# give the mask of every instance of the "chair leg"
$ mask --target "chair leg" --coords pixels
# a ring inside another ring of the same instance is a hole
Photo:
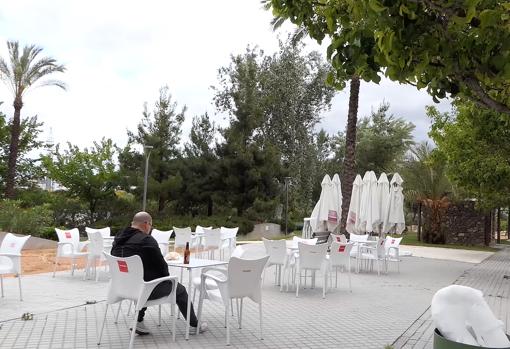
[[[161,305],[159,305],[158,308],[158,326],[161,326]]]
[[[298,273],[296,283],[296,297],[300,296],[299,295],[299,291],[301,275],[301,270],[298,270],[297,273]],[[306,275],[306,270],[305,272],[305,277]]]
[[[230,303],[228,302],[227,301],[225,305],[226,307],[225,311],[226,327],[226,337],[227,337],[226,341],[226,345],[230,345],[230,327],[227,315],[228,315],[229,309],[228,310]]]
[[[176,334],[176,313],[175,309],[176,303],[176,296],[174,293],[173,299],[171,304],[171,308],[172,326],[172,338],[173,342],[175,342]],[[199,326],[197,326],[197,335],[199,331]]]
[[[134,339],[136,330],[137,320],[136,314],[135,314],[132,325],[131,338],[130,337],[129,349],[132,349],[134,345]],[[136,311],[136,306],[135,308],[135,313]]]
[[[72,261],[71,272],[71,276],[74,276],[74,272],[76,264],[75,258],[73,256]]]
[[[260,331],[260,339],[263,340],[263,325],[262,308],[262,300],[260,300],[259,307],[259,313]]]
[[[53,274],[53,278],[55,277],[56,269],[57,269],[58,259],[59,259],[57,255],[55,258],[54,269]]]
[[[196,286],[193,291],[193,294],[192,301],[195,302],[196,294],[196,288],[197,290]]]
[[[106,304],[105,314],[104,315],[102,325],[100,329],[99,336],[97,341],[97,345],[100,345],[101,340],[104,327],[107,315],[108,307],[110,305]],[[120,306],[119,304],[119,308],[120,310]]]
[[[118,322],[118,318],[121,310],[122,302],[123,301],[119,302],[119,306],[116,314],[114,323],[117,324]]]
[[[230,298],[230,303],[231,315],[233,318],[234,314],[233,310],[234,310],[233,304],[233,300],[234,299]]]
[[[352,293],[351,278],[351,273],[349,269],[348,273],[349,287],[351,293]]]
[[[243,298],[241,298],[240,301],[240,310],[238,314],[238,317],[239,329],[243,328],[242,327],[242,318],[243,302]]]
[[[3,299],[4,295],[4,288],[3,281],[3,277],[4,276],[0,275],[1,295]]]
[[[325,298],[327,283],[327,273],[324,273],[323,276],[323,299]],[[315,270],[314,273],[315,275]]]
[[[339,266],[335,267],[335,288],[338,288],[338,267]]]
[[[17,275],[18,279],[19,287],[20,301],[23,301],[22,297],[22,293],[21,278],[21,274],[19,274]]]
[[[197,334],[199,331],[199,327],[200,329],[202,311],[204,295],[205,291],[205,286],[203,285],[199,286],[201,287],[199,297],[199,301],[197,315],[197,321],[198,319],[197,326]]]
[[[130,314],[131,308],[133,303],[134,302],[130,301],[129,304],[127,315],[128,317]]]

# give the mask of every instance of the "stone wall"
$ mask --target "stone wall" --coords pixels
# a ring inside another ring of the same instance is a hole
[[[475,209],[473,200],[459,203],[451,204],[446,213],[444,228],[446,232],[446,243],[449,244],[477,245],[484,245],[485,240],[484,232],[485,216],[480,212]]]

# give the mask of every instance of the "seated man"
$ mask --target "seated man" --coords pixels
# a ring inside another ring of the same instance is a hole
[[[137,255],[141,258],[144,270],[144,281],[149,281],[169,275],[168,266],[155,239],[150,234],[152,227],[152,217],[146,212],[138,212],[134,217],[130,227],[127,228],[115,236],[111,251],[111,255],[119,257],[126,257]],[[176,290],[176,302],[182,315],[186,318],[187,310],[188,294],[185,288],[182,284],[178,283]],[[157,286],[152,292],[149,299],[156,299],[168,296],[172,289],[171,281],[164,281]],[[150,334],[143,322],[146,308],[142,308],[138,315],[138,320],[136,328],[136,333],[140,335]],[[190,316],[190,326],[196,328],[198,323],[192,304],[191,303]],[[206,323],[201,324],[200,332],[206,331],[207,327]],[[196,333],[196,331],[191,331],[191,333]]]

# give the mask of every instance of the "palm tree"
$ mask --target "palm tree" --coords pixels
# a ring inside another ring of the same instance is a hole
[[[445,238],[441,227],[444,215],[450,204],[450,200],[449,196],[453,190],[452,186],[445,174],[445,162],[440,158],[434,157],[434,150],[428,143],[424,142],[415,146],[411,151],[411,155],[404,165],[402,172],[404,178],[406,178],[406,188],[405,195],[408,202],[414,201],[418,204],[419,234],[421,229],[421,221],[422,207],[426,207],[427,211],[423,239],[426,242],[439,243],[444,243]]]
[[[56,72],[65,72],[65,66],[57,64],[56,60],[50,57],[44,57],[37,59],[43,48],[32,45],[25,46],[20,56],[19,43],[16,41],[8,41],[9,62],[0,57],[0,78],[12,91],[14,99],[14,114],[12,122],[6,183],[5,194],[6,198],[14,198],[15,194],[14,188],[16,175],[16,168],[21,127],[21,110],[23,106],[23,96],[31,87],[46,86],[57,86],[65,90],[66,86],[63,82],[56,80],[49,80],[41,81],[42,78]]]

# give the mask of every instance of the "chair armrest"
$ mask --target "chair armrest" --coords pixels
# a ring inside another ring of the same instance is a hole
[[[395,257],[399,258],[399,247],[395,246],[392,246],[388,248],[387,254],[389,257],[391,249],[392,250],[395,250]]]
[[[170,294],[176,295],[175,294],[178,281],[178,280],[177,276],[167,276],[159,278],[149,281],[145,282],[144,280],[143,284],[143,288],[138,299],[138,303],[136,304],[145,304],[147,301],[150,295],[156,286],[165,281],[172,281],[172,290]]]
[[[0,256],[9,257],[9,258],[14,257],[21,257],[21,254],[5,253],[0,253]]]
[[[211,279],[217,283],[220,284],[226,284],[228,280],[227,278],[223,279],[215,275],[204,273],[202,273],[201,276],[202,285],[206,285],[205,284],[207,278]],[[219,271],[221,270],[217,270],[215,271]],[[225,272],[224,270],[223,272]]]
[[[210,271],[217,271],[225,275],[226,277],[226,273],[227,271],[226,266],[223,267],[219,266],[213,266],[209,267],[204,267],[202,270],[202,274],[206,273]]]
[[[82,252],[80,251],[82,251],[84,247],[88,246],[89,243],[90,245],[90,241],[86,240],[88,241],[79,242],[78,247],[78,251]]]

